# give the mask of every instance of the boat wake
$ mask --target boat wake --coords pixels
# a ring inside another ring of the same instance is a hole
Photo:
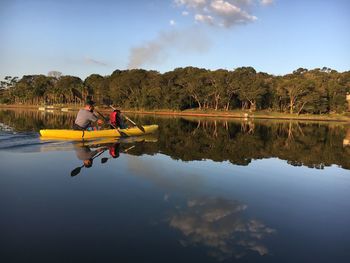
[[[0,151],[4,151],[27,152],[37,152],[39,147],[40,149],[43,145],[52,143],[52,142],[40,140],[40,135],[36,132],[19,132],[9,131],[11,130],[6,131],[2,130],[1,132],[0,130]]]

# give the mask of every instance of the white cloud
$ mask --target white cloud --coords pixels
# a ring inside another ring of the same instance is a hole
[[[224,15],[234,15],[241,12],[241,9],[230,3],[222,0],[215,0],[217,1],[212,1],[210,5],[214,12]]]
[[[207,4],[207,0],[175,0],[175,3],[180,6],[184,5],[189,7],[192,8],[200,8],[206,5]]]
[[[243,24],[255,21],[257,17],[250,15],[239,7],[233,4],[226,1],[220,0],[215,0],[217,1],[212,1],[211,6],[212,11],[218,16],[222,18],[222,22],[224,26],[229,27],[236,24]]]
[[[214,21],[213,17],[212,17],[208,15],[205,15],[197,14],[196,13],[195,18],[196,21],[206,23],[210,25],[214,25]]]
[[[177,23],[173,20],[170,20],[169,23],[172,27],[173,26]]]
[[[260,0],[261,5],[268,5],[273,4],[274,0]]]
[[[174,0],[176,5],[185,9],[182,13],[186,12],[187,15],[191,11],[195,12],[194,19],[195,21],[200,22],[211,25],[230,27],[237,25],[250,23],[256,21],[257,17],[252,14],[251,11],[257,1],[259,1],[262,5],[266,5],[271,4],[274,0]]]
[[[189,12],[185,11],[184,12],[183,10],[182,15],[185,16],[189,15]]]

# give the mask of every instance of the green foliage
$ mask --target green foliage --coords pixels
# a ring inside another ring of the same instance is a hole
[[[20,80],[8,76],[0,84],[0,103],[53,104],[82,103],[80,96],[76,96],[72,90],[80,91],[84,100],[89,96],[101,105],[107,99],[122,108],[151,110],[161,109],[180,110],[195,108],[202,110],[228,110],[243,109],[254,111],[258,109],[297,114],[305,113],[312,114],[342,113],[348,110],[348,103],[345,96],[350,92],[350,71],[341,73],[334,70],[327,68],[309,70],[300,68],[289,74],[282,76],[275,76],[260,72],[251,67],[242,67],[231,71],[219,69],[214,71],[193,67],[177,68],[172,71],[162,74],[156,71],[149,71],[141,69],[127,70],[116,70],[109,76],[104,76],[93,74],[87,77],[84,81],[74,76],[63,76],[59,74],[51,74],[50,76],[38,75],[23,76]]]

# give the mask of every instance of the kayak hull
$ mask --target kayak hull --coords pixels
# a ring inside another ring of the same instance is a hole
[[[147,125],[143,126],[144,132],[137,127],[137,126],[125,129],[112,129],[92,131],[84,131],[64,129],[48,129],[40,130],[41,137],[48,138],[74,139],[89,139],[109,137],[121,137],[138,136],[153,133],[158,129],[158,125]]]

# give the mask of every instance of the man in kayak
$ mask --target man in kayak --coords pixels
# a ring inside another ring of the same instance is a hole
[[[74,130],[93,130],[97,128],[92,127],[92,123],[97,122],[98,125],[100,125],[104,122],[98,118],[94,113],[94,104],[96,104],[92,101],[87,101],[84,108],[79,110],[75,121],[73,127]]]

